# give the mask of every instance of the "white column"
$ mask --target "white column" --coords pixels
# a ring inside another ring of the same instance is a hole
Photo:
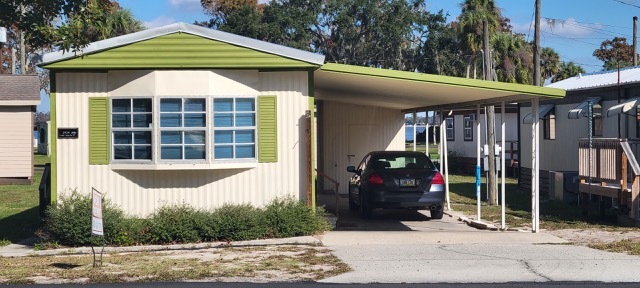
[[[501,105],[501,207],[501,228],[502,230],[506,229],[505,216],[505,206],[506,208],[505,193],[506,189],[505,184],[505,175],[506,171],[505,158],[506,153],[505,150],[505,140],[506,136],[505,127],[505,108],[506,110],[505,102],[502,102]]]
[[[426,122],[425,127],[425,154],[428,156],[430,156],[429,149],[429,143],[428,139],[429,135],[429,126],[428,122]]]
[[[439,150],[439,171],[444,173],[443,168],[443,156],[444,152],[443,146],[443,142],[446,138],[446,136],[444,136],[446,132],[446,122],[444,118],[445,117],[441,117],[440,126],[440,134],[439,132],[440,137],[440,141],[438,146]]]
[[[441,133],[444,135],[443,139],[441,139],[441,143],[443,143],[442,148],[445,153],[443,153],[444,155],[444,165],[445,169],[444,173],[445,181],[445,192],[446,198],[447,210],[451,211],[450,200],[449,179],[449,174],[448,157],[447,136],[446,129],[442,130],[443,129],[440,130],[445,132]]]
[[[414,111],[412,115],[413,117],[413,151],[416,151],[417,149],[417,136],[416,131],[418,130],[416,129],[417,113],[415,112]]]
[[[532,230],[535,234],[539,231],[539,119],[538,115],[539,105],[539,99],[535,97],[532,101],[532,132],[532,182],[531,186],[532,192]]]
[[[480,141],[481,137],[481,127],[479,117],[480,119],[480,105],[477,105],[476,118],[475,116],[476,132],[476,138],[475,136],[477,147],[477,154],[476,177],[476,186],[477,208],[477,220],[480,221],[481,219],[481,190],[480,186],[481,180],[481,150],[481,145]]]

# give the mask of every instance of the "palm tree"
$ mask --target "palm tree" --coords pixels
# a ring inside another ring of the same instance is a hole
[[[541,53],[541,74],[542,78],[540,83],[544,83],[544,80],[552,77],[558,73],[560,66],[559,54],[552,48],[548,47],[543,47]]]
[[[490,32],[497,30],[500,24],[501,14],[499,9],[495,4],[495,0],[466,0],[460,4],[462,9],[461,14],[459,17],[460,29],[460,34],[469,54],[469,60],[467,64],[467,68],[466,77],[469,78],[471,65],[473,62],[474,68],[474,79],[475,77],[475,70],[478,53],[482,48],[482,22],[487,21]]]
[[[582,67],[578,65],[573,62],[564,62],[560,64],[559,70],[552,79],[552,82],[555,82],[563,80],[577,75],[583,73],[585,73],[585,71]]]

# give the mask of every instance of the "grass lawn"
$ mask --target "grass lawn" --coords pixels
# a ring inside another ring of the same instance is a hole
[[[580,229],[596,228],[601,229],[615,229],[619,227],[615,220],[609,219],[609,221],[601,220],[595,204],[591,213],[592,217],[583,216],[581,209],[576,205],[571,205],[558,201],[547,200],[542,194],[540,199],[540,228],[545,229],[565,229],[569,228]],[[508,227],[531,228],[531,196],[530,192],[517,191],[517,179],[506,178],[506,203],[505,220]],[[475,176],[450,175],[451,208],[475,219],[477,214],[475,186]],[[482,203],[481,208],[481,220],[500,224],[501,218],[501,205],[489,206],[484,202],[486,197],[486,181],[483,176],[481,188]],[[500,194],[500,185],[498,185],[498,194]]]
[[[34,154],[34,165],[43,165],[47,163],[50,163],[50,157],[47,155],[38,154]]]
[[[35,172],[35,182],[31,185],[0,185],[0,214],[0,245],[9,245],[8,241],[15,242],[30,237],[34,236],[34,232],[40,224],[38,207],[39,205],[39,195],[38,188],[42,176],[42,172]]]

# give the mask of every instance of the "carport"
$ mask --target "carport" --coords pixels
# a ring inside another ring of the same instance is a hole
[[[344,169],[348,165],[352,165],[361,159],[363,155],[357,155],[364,151],[377,150],[395,150],[404,149],[404,114],[419,111],[446,111],[475,108],[478,116],[482,107],[494,105],[504,107],[506,103],[531,103],[534,115],[538,115],[539,101],[546,99],[564,98],[565,90],[524,85],[392,70],[328,63],[315,71],[313,84],[317,110],[317,171],[338,181],[341,186],[339,193],[344,193],[344,187],[348,185],[348,175]],[[539,159],[538,155],[539,139],[539,117],[533,117],[531,158],[533,163],[532,172],[532,228],[535,233],[539,231]],[[480,219],[479,171],[480,167],[480,140],[477,141],[476,192],[478,199],[478,219]],[[474,122],[477,135],[481,133],[480,123],[477,116]],[[504,149],[502,149],[502,177],[504,182],[505,160]],[[504,214],[504,183],[501,188],[503,195],[502,205]],[[506,124],[502,116],[502,125],[503,132]],[[446,147],[446,137],[442,137],[444,147]],[[448,163],[445,154],[444,165]],[[317,181],[325,181],[320,176]],[[446,180],[448,185],[448,176],[444,175]]]

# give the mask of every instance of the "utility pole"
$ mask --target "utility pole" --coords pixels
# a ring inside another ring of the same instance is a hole
[[[541,86],[540,65],[540,18],[541,0],[535,0],[535,18],[534,41],[534,49],[533,53],[534,71],[534,86]]]
[[[638,18],[639,17],[635,16],[633,18],[633,66],[637,66],[638,62],[637,45],[637,24]]]
[[[493,105],[487,107],[487,115],[488,157],[488,175],[487,180],[489,196],[487,200],[489,205],[496,205],[497,201],[496,197],[497,193],[497,187],[495,155],[495,145],[496,141],[495,136],[495,109]],[[485,19],[483,22],[483,47],[484,51],[483,55],[484,59],[484,80],[493,81],[492,65],[492,61],[489,44],[489,35],[488,24]],[[481,137],[476,137],[479,142]],[[478,120],[480,115],[477,115]]]

